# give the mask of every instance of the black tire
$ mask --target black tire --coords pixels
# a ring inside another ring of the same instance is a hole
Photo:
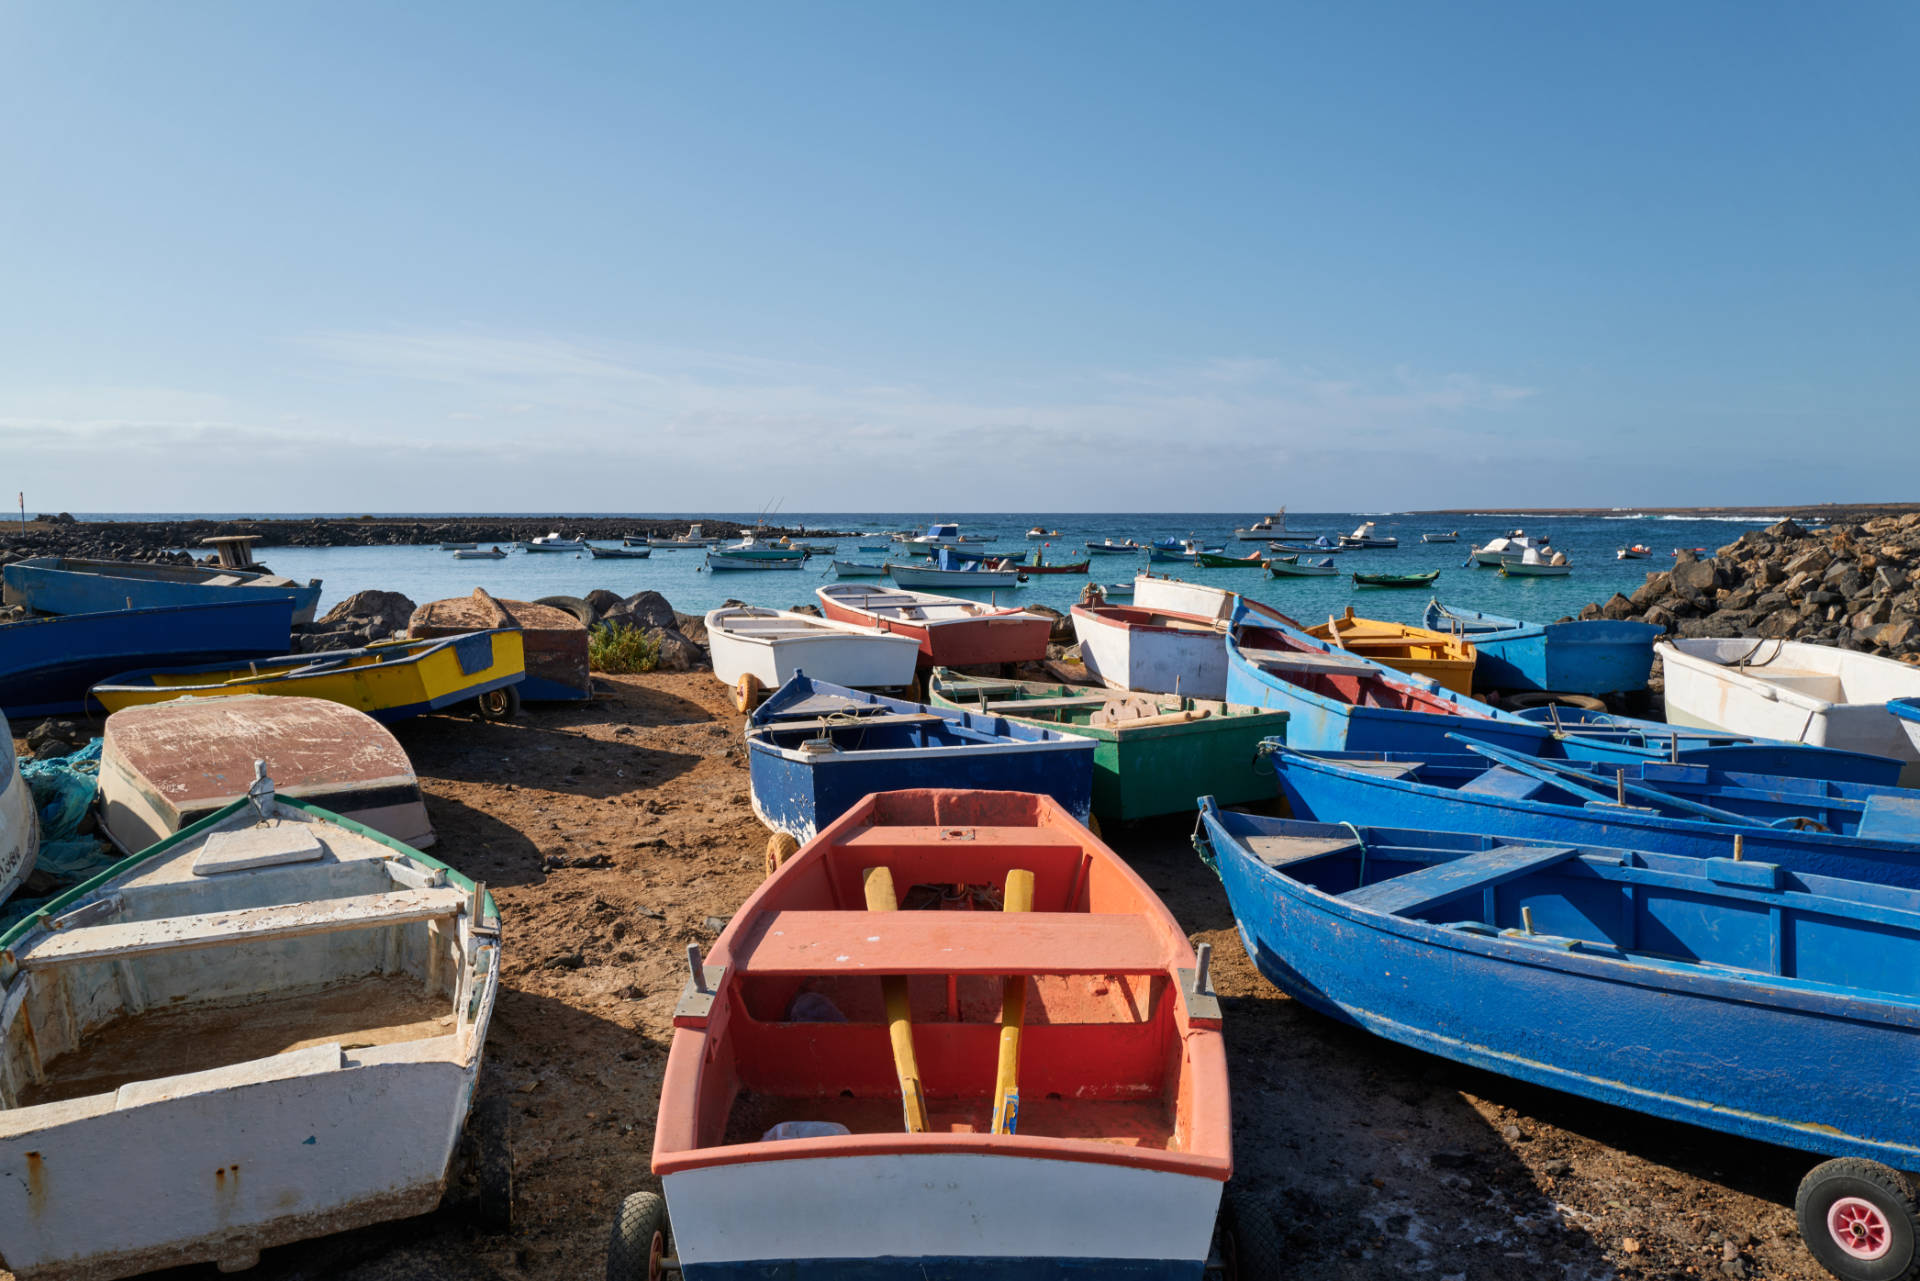
[[[1283,1276],[1283,1245],[1271,1211],[1260,1199],[1240,1190],[1229,1188],[1223,1196],[1217,1225],[1218,1255],[1222,1264],[1219,1274],[1223,1281],[1265,1281]]]
[[[538,598],[533,603],[552,607],[573,614],[584,626],[591,628],[598,621],[597,614],[592,605],[582,598],[565,595],[551,595]]]
[[[667,1209],[664,1199],[656,1193],[640,1192],[627,1196],[616,1214],[607,1251],[606,1281],[656,1281],[663,1274],[658,1261],[667,1254],[669,1241]]]
[[[1842,1281],[1902,1281],[1920,1274],[1920,1210],[1908,1177],[1873,1161],[1847,1158],[1827,1161],[1814,1168],[1801,1182],[1795,1201],[1795,1213],[1804,1243],[1817,1262]],[[1855,1243],[1850,1246],[1842,1243],[1843,1233]]]
[[[481,718],[491,721],[509,721],[518,716],[521,706],[520,694],[515,686],[507,686],[480,694],[474,701]]]
[[[1597,712],[1606,712],[1606,703],[1597,698],[1585,695],[1544,691],[1520,691],[1506,695],[1504,703],[1507,708],[1517,711],[1547,706],[1553,704]]]
[[[501,1233],[509,1232],[513,1224],[514,1200],[514,1163],[511,1144],[511,1108],[506,1097],[495,1096],[477,1102],[468,1121],[468,1128],[474,1144],[473,1172],[476,1184],[475,1216],[480,1225],[489,1230]]]

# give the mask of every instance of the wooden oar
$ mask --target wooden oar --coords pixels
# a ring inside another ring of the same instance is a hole
[[[908,981],[904,975],[885,976],[881,979],[893,1054],[902,1092],[905,1127],[909,1133],[926,1132],[929,1128],[925,1101],[913,1043]],[[866,903],[868,911],[891,912],[897,911],[897,900],[890,870],[885,866],[866,869],[863,876]]]
[[[1461,743],[1475,753],[1574,793],[1605,804],[1618,804],[1615,798],[1574,785],[1572,778],[1591,778],[1588,774],[1537,758],[1523,758],[1450,732],[1447,737]],[[1625,782],[1623,772],[1615,779],[1618,790],[1634,797],[1707,819],[1747,827],[1765,828],[1770,825],[1762,820],[1669,794],[1658,789]]]
[[[1003,997],[998,1061],[991,1132],[1010,1134],[1016,1131],[1018,1107],[1018,1064],[1026,1001],[1027,975],[1003,977]],[[1015,869],[1008,872],[1002,909],[1008,913],[1032,911],[1034,877],[1032,871]]]

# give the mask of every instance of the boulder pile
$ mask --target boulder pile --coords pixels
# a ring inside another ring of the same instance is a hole
[[[1683,552],[1671,569],[1647,574],[1645,583],[1630,596],[1619,594],[1581,610],[1580,619],[1642,620],[1685,638],[1762,637],[1810,641],[1920,663],[1920,512],[1808,530],[1789,518],[1762,530],[1750,531],[1705,559]]]

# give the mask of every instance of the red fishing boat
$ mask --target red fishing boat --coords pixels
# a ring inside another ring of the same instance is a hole
[[[826,618],[917,638],[920,646],[919,667],[967,666],[1044,660],[1052,624],[1048,617],[994,604],[902,589],[887,589],[859,582],[830,583],[815,590]]]

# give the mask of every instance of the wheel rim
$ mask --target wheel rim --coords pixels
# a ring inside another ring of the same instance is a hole
[[[506,700],[505,695],[499,691],[491,691],[481,696],[481,705],[483,712],[489,715],[499,715],[504,711]]]
[[[650,1281],[660,1281],[665,1275],[665,1270],[660,1263],[665,1253],[664,1232],[656,1230],[652,1238],[649,1257],[648,1277]]]
[[[1842,1197],[1827,1210],[1826,1222],[1832,1240],[1849,1258],[1862,1261],[1878,1260],[1887,1254],[1892,1244],[1892,1235],[1889,1221],[1879,1208],[1870,1202],[1858,1197]]]

